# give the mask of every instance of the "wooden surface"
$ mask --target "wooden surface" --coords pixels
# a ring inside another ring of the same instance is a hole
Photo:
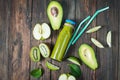
[[[32,46],[37,46],[42,42],[47,43],[50,45],[51,51],[52,49],[59,33],[62,28],[58,31],[52,31],[50,38],[44,41],[38,41],[33,38],[32,33],[33,28],[36,23],[41,23],[45,22],[49,24],[50,24],[47,16],[46,11],[47,6],[50,1],[51,0],[0,0],[0,80],[57,80],[59,75],[62,73],[68,73],[70,68],[66,65],[70,62],[64,61],[60,63],[49,59],[46,59],[42,58],[41,62],[44,69],[44,73],[42,77],[38,79],[36,79],[30,76],[29,72],[33,69],[37,67],[37,63],[32,62],[29,57],[29,53]],[[83,34],[81,38],[79,39],[75,45],[71,47],[68,53],[68,55],[79,57],[78,54],[78,47],[83,43],[87,43],[91,45],[95,50],[99,66],[99,68],[95,71],[94,71],[85,66],[87,65],[82,64],[81,68],[82,72],[82,76],[78,79],[76,80],[120,80],[120,51],[119,53],[120,45],[120,14],[120,0],[59,0],[62,5],[64,10],[64,13],[63,24],[65,19],[72,19],[76,21],[77,23],[76,27],[83,19],[89,15],[91,15],[98,9],[102,8],[106,6],[110,6],[110,9],[98,15],[96,19],[91,24],[88,29],[95,26],[100,25],[104,27],[96,33],[88,34]],[[61,67],[62,68],[58,71],[51,71],[46,68],[45,63],[47,60]],[[90,40],[91,36],[97,39],[105,45],[104,49],[97,48]],[[106,43],[106,35],[109,30],[113,31],[112,32],[112,48],[108,48],[107,44]]]

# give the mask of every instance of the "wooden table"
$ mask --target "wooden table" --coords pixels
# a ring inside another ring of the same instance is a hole
[[[66,60],[60,63],[49,59],[46,59],[42,58],[40,62],[42,64],[44,71],[44,73],[42,77],[38,79],[31,77],[29,72],[33,69],[37,67],[37,63],[32,62],[29,57],[29,53],[32,46],[37,46],[42,42],[47,43],[50,45],[51,51],[54,46],[56,40],[59,33],[62,28],[62,26],[60,30],[56,31],[52,31],[50,38],[44,41],[38,41],[33,38],[32,31],[36,23],[41,23],[45,22],[49,24],[50,24],[47,16],[46,11],[47,6],[50,1],[51,0],[0,0],[0,80],[57,80],[59,75],[62,73],[67,73],[69,72],[69,68],[67,64],[71,63],[67,61]],[[65,19],[72,19],[76,21],[76,26],[86,17],[89,15],[93,15],[96,10],[110,5],[110,9],[98,15],[89,27],[88,29],[89,29],[95,26],[100,25],[104,27],[95,33],[89,34],[84,33],[81,38],[77,41],[75,45],[71,47],[68,53],[69,56],[74,56],[79,57],[78,54],[78,50],[79,46],[83,43],[87,43],[91,45],[94,49],[96,53],[97,61],[98,59],[99,68],[95,71],[94,71],[90,69],[84,64],[81,65],[81,69],[82,73],[81,77],[76,80],[120,80],[120,51],[119,53],[120,45],[120,23],[119,25],[120,19],[120,0],[59,0],[63,7],[64,11],[63,25]],[[59,66],[62,68],[58,71],[51,71],[45,67],[45,62],[48,60],[54,64]],[[108,31],[112,30],[112,48],[109,48],[106,43],[106,35]],[[103,49],[97,48],[90,40],[91,37],[95,38],[104,44],[105,48]]]

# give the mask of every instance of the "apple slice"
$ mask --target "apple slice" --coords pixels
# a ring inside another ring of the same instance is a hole
[[[44,40],[48,38],[49,38],[49,37],[51,33],[51,31],[49,25],[46,23],[42,23],[42,25],[38,24],[36,24],[33,30],[33,37],[37,40]]]
[[[63,74],[60,75],[58,79],[59,80],[76,80],[76,78],[72,75],[63,73]]]

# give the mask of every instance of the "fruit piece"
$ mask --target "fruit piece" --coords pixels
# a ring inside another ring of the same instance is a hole
[[[67,74],[63,73],[65,74],[61,74],[58,79],[59,80],[76,80],[76,79],[73,75]]]
[[[36,62],[40,61],[40,51],[38,47],[32,47],[30,51],[30,57],[32,61]]]
[[[67,77],[67,75],[66,74],[62,74],[60,75],[58,80],[68,80]]]
[[[51,33],[50,27],[49,27],[47,23],[43,23],[42,25],[38,24],[36,24],[33,30],[33,37],[37,40],[43,40],[49,38],[49,37]]]
[[[46,64],[47,68],[51,70],[59,70],[60,68],[58,66],[54,65],[51,63],[47,61]]]
[[[82,44],[79,48],[79,55],[82,61],[89,67],[94,70],[98,67],[97,61],[95,56],[95,52],[94,52],[93,48],[86,44]]]
[[[102,26],[98,26],[94,27],[90,29],[87,31],[85,32],[88,33],[92,33],[98,31],[101,27]]]
[[[70,57],[66,59],[71,62],[80,66],[80,62],[79,59],[73,56]]]
[[[76,80],[76,78],[74,76],[70,75],[67,80]]]
[[[62,7],[60,3],[56,1],[51,1],[48,6],[47,10],[47,14],[50,21],[51,25],[53,29],[54,30],[58,30],[60,28],[63,16],[63,11]]]
[[[42,43],[39,45],[39,48],[42,56],[45,58],[49,57],[50,53],[50,49],[49,48],[46,44]]]
[[[107,39],[106,40],[109,47],[111,47],[111,32],[110,30],[107,34]]]
[[[79,66],[75,64],[69,64],[70,70],[71,71],[70,74],[76,77],[80,77],[81,73],[81,70]]]
[[[96,46],[100,48],[104,48],[104,47],[100,42],[93,38],[91,38],[91,40]]]
[[[38,78],[41,77],[43,72],[42,69],[38,69],[40,68],[36,69],[35,69],[30,72],[31,76],[36,77],[34,78]]]

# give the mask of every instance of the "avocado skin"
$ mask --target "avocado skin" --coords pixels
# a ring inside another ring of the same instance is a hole
[[[95,56],[95,53],[92,47],[87,44],[82,44],[79,48],[79,54],[80,58],[87,66],[93,70],[96,70],[94,69],[98,68],[98,64]],[[86,49],[87,51],[88,49],[89,53],[87,53],[87,55],[84,53]]]
[[[48,17],[51,24],[53,30],[59,30],[62,22],[63,14],[63,9],[61,5],[58,1],[52,1],[48,4],[47,13]],[[51,10],[54,6],[58,11],[56,12],[58,13],[56,17],[52,15]]]

